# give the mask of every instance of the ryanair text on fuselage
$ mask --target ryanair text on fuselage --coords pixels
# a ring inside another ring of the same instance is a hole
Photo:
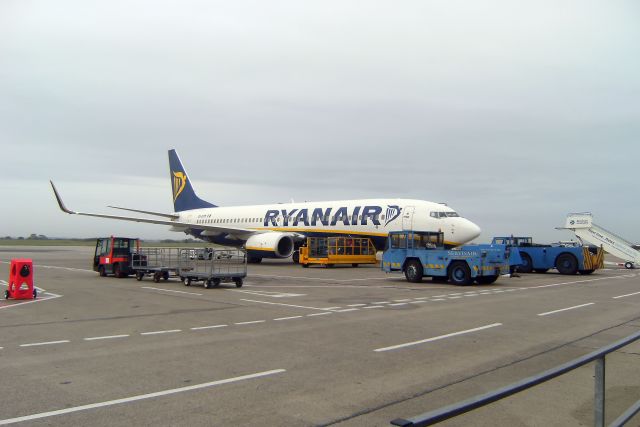
[[[346,226],[355,225],[367,226],[370,219],[372,224],[377,226],[381,225],[381,215],[383,211],[383,207],[371,205],[372,206],[356,206],[351,213],[346,206],[340,207],[333,213],[331,206],[325,209],[321,208],[315,208],[309,213],[309,208],[285,210],[271,209],[266,212],[263,225],[266,227],[273,226],[277,227],[282,226],[296,226],[300,225],[311,226],[315,226],[319,224],[326,226],[334,226],[340,222]],[[384,225],[385,226],[400,216],[401,207],[389,205],[387,209],[387,214]]]

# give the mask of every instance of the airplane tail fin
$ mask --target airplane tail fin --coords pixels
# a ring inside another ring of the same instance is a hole
[[[198,197],[192,187],[186,171],[181,162],[175,148],[168,151],[169,156],[170,176],[172,186],[172,190],[174,209],[177,212],[201,208],[218,207]]]

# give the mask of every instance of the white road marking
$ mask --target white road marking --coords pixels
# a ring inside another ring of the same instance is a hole
[[[588,304],[584,304],[570,307],[552,311],[538,314],[538,316],[544,316],[553,314],[566,311],[569,310],[580,308],[596,304],[594,303],[586,303]]]
[[[423,300],[419,300],[417,301],[412,301],[411,304],[416,304],[427,303],[428,301]]]
[[[640,292],[634,292],[636,293],[627,294],[614,297],[611,298],[616,299],[617,299],[626,297],[640,294]]]
[[[499,290],[497,291],[493,291],[494,294],[503,293],[505,292],[503,290]]]
[[[339,306],[335,306],[333,307],[326,307],[322,309],[324,310],[334,310],[342,308]]]
[[[419,300],[423,299],[427,299],[430,297],[417,297],[413,299]]]
[[[13,308],[18,306],[40,302],[43,302],[51,300],[62,297],[62,295],[56,295],[49,298],[38,298],[34,300],[30,300],[23,302],[7,305],[0,306],[0,309],[6,309]]]
[[[20,347],[28,347],[37,346],[52,345],[59,344],[68,343],[71,341],[67,340],[59,340],[61,341],[41,342],[37,343],[21,344]]]
[[[350,307],[363,307],[367,305],[368,304],[351,304],[346,306]]]
[[[173,329],[175,330],[164,330],[158,331],[144,332],[139,334],[145,336],[149,335],[152,335],[165,334],[181,332],[183,330],[177,329]]]
[[[431,297],[433,298],[442,298],[448,296],[446,295],[438,295],[436,296]]]
[[[281,298],[296,297],[300,296],[304,296],[307,294],[285,293],[281,292],[263,291],[256,290],[256,291],[251,290],[247,290],[227,289],[227,291],[244,293],[266,297]]]
[[[264,304],[273,305],[292,307],[299,308],[315,310],[324,311],[330,310],[332,309],[304,306],[287,304],[262,301],[253,300],[245,299],[241,299],[241,301],[260,303]],[[334,308],[338,308],[340,307],[336,307]]]
[[[367,306],[363,308],[365,309],[377,309],[384,308],[384,306],[374,305],[376,306]]]
[[[308,317],[321,316],[329,315],[333,313],[331,312],[324,312],[322,313],[317,313],[309,314],[305,315]]]
[[[393,300],[393,302],[407,302],[413,300],[411,299],[395,299],[397,300]]]
[[[448,299],[459,299],[463,297],[461,296],[450,296],[452,297],[448,297]]]
[[[284,368],[268,371],[221,380],[178,388],[157,392],[108,401],[91,404],[68,408],[8,419],[0,420],[0,425],[5,425],[45,418],[87,410],[110,406],[148,399],[170,395],[222,385],[246,380],[259,378],[286,372]]]
[[[348,312],[359,311],[359,309],[357,308],[353,308],[349,309],[335,310],[334,310],[335,312],[340,313]]]
[[[226,327],[229,325],[225,324],[220,324],[218,325],[212,325],[208,326],[196,327],[190,328],[190,330],[200,330],[213,329]]]
[[[304,317],[300,315],[298,316],[294,316],[278,318],[272,319],[275,321],[288,320],[301,318]]]
[[[396,303],[392,304],[389,304],[389,306],[396,307],[400,306],[404,306],[408,304],[406,303]]]
[[[187,294],[192,295],[202,296],[204,294],[189,292],[181,291],[165,289],[152,287],[141,287],[141,289],[145,289],[161,291],[168,292],[183,294]]]
[[[381,280],[385,281],[389,279],[385,277],[364,278],[360,279],[340,279],[322,278],[317,278],[298,276],[287,276],[271,275],[253,274],[252,272],[251,276],[256,277],[261,277],[272,278],[281,279],[279,278],[290,279],[305,280],[314,281],[335,282],[344,283],[362,281]]]
[[[464,297],[476,297],[480,295],[478,294],[468,294],[464,295]]]
[[[442,298],[437,298],[435,299],[430,300],[432,301],[446,301],[446,299]]]
[[[85,341],[104,340],[111,339],[123,338],[131,336],[127,334],[122,334],[124,335],[103,336],[99,337],[94,337],[84,338]]]
[[[390,301],[382,301],[378,302],[373,302],[370,304],[388,304],[392,302]]]
[[[240,322],[234,324],[236,325],[245,325],[252,324],[263,323],[267,321],[265,320],[256,320],[258,321],[254,321]]]
[[[393,346],[381,348],[373,350],[375,352],[384,352],[417,345],[435,341],[456,336],[475,332],[491,328],[497,327],[502,325],[502,323],[495,323],[488,325],[484,326],[467,330],[456,332],[444,335],[426,339]]]

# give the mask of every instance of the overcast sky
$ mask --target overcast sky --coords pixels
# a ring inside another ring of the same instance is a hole
[[[556,230],[568,212],[592,211],[597,223],[640,243],[638,180],[640,156],[640,3],[633,1],[279,1],[1,0],[0,5],[0,139],[2,158],[0,170],[0,236],[27,236],[32,233],[50,236],[81,237],[116,234],[149,238],[184,237],[164,227],[65,215],[58,208],[47,180],[53,179],[71,210],[115,213],[107,204],[166,212],[173,211],[166,150],[176,147],[201,198],[222,206],[291,201],[397,197],[446,202],[483,229],[481,241],[497,234],[526,234],[541,242],[568,239],[572,234]]]

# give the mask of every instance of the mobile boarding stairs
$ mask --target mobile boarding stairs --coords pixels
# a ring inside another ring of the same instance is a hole
[[[591,213],[571,213],[567,215],[565,227],[560,227],[557,229],[567,229],[573,231],[578,238],[588,242],[597,246],[602,246],[605,251],[623,260],[625,268],[631,269],[640,264],[640,251],[634,249],[631,243],[619,236],[593,223],[593,217]]]

